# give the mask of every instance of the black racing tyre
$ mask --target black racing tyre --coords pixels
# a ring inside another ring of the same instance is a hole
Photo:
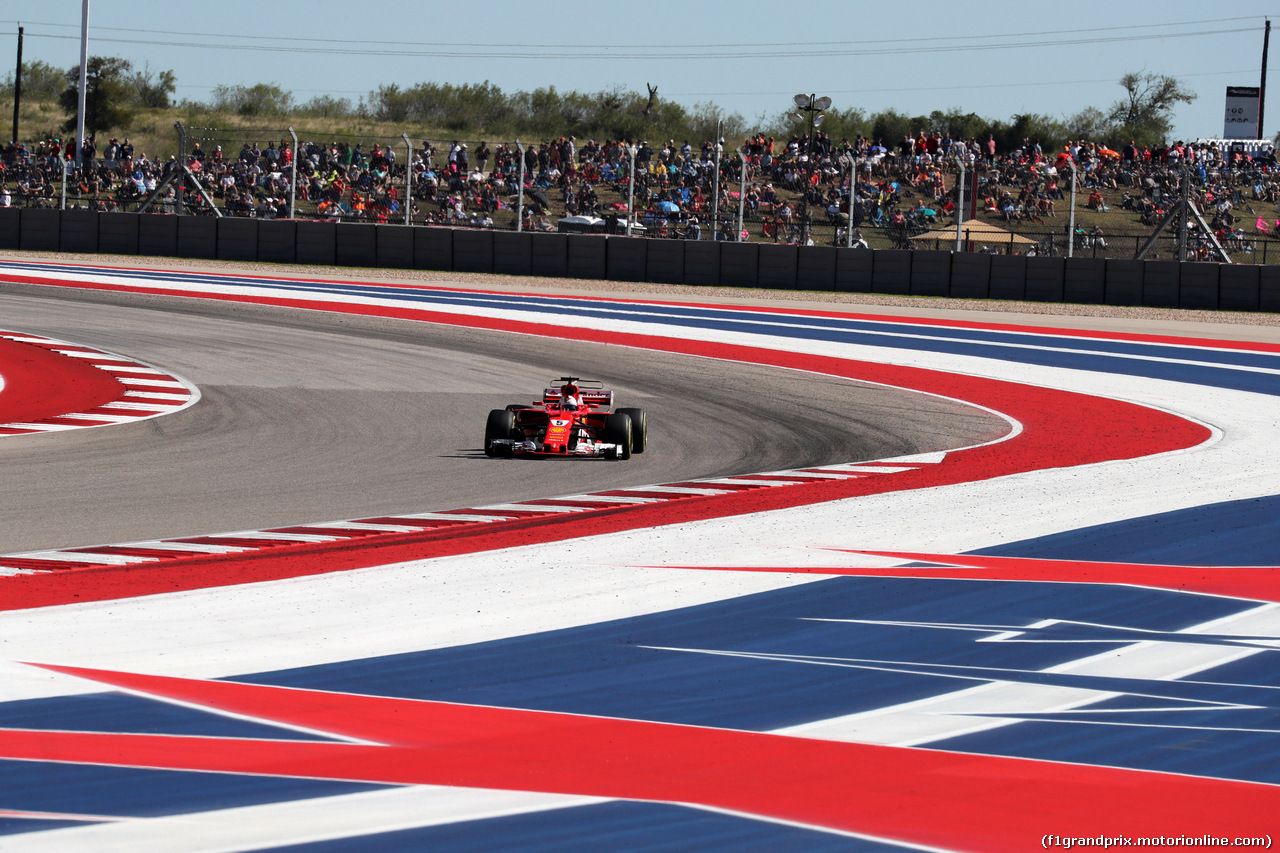
[[[603,434],[603,442],[619,445],[620,451],[616,459],[626,460],[631,458],[633,437],[632,422],[628,415],[621,413],[613,413],[606,416]]]
[[[484,451],[490,457],[510,454],[502,454],[493,444],[494,439],[511,439],[515,425],[515,413],[505,410],[492,410],[488,416],[485,432]]]
[[[639,454],[645,451],[647,444],[647,416],[644,410],[640,408],[618,408],[617,413],[628,415],[632,423],[632,438],[631,449],[633,454]]]

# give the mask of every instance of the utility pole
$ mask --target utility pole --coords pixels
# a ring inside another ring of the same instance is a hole
[[[90,0],[82,0],[82,26],[80,46],[80,58],[77,127],[77,132],[75,154],[75,164],[78,169],[82,162],[82,154],[84,147],[87,74],[87,45],[89,12]]]
[[[1269,19],[1265,19],[1264,42],[1262,55],[1261,76],[1259,90],[1259,100],[1258,117],[1257,138],[1260,140],[1264,138],[1264,119],[1269,39],[1271,25]]]
[[[17,60],[15,73],[14,96],[13,123],[12,140],[15,145],[19,142],[19,116],[22,88],[22,71],[23,37],[24,29],[20,25],[18,29],[17,52]]]

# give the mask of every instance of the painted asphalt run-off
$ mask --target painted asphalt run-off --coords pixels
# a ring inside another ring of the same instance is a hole
[[[150,419],[177,412],[198,402],[201,392],[190,382],[164,370],[129,357],[39,335],[0,331],[0,438],[116,425]]]

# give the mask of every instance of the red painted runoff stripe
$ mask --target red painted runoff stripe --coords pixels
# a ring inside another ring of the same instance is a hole
[[[114,376],[85,363],[83,359],[74,358],[31,344],[0,337],[0,374],[5,380],[0,392],[0,424],[29,423],[76,412],[88,412],[124,396],[126,389]]]
[[[361,741],[357,743],[0,729],[0,757],[10,759],[490,789],[532,791],[642,801],[683,803],[934,848],[979,851],[1025,851],[1036,847],[1068,816],[1094,834],[1120,827],[1129,836],[1201,836],[1228,826],[1236,836],[1263,836],[1275,831],[1275,815],[1280,813],[1280,786],[1153,772],[938,750],[841,742],[785,735],[613,718],[42,665],[47,669],[147,696]]]

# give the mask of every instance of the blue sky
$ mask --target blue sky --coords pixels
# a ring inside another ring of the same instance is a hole
[[[174,4],[171,0],[93,0],[90,10],[90,54],[116,56],[176,73],[179,98],[206,100],[215,84],[276,83],[302,102],[323,93],[356,100],[382,84],[491,82],[507,92],[545,87],[592,92],[619,87],[644,93],[646,84],[657,85],[659,97],[687,105],[710,101],[752,123],[783,112],[797,91],[829,95],[837,107],[856,107],[872,112],[891,107],[910,115],[957,107],[995,120],[1030,111],[1064,118],[1092,105],[1106,110],[1123,92],[1117,80],[1131,70],[1176,76],[1199,97],[1175,112],[1175,133],[1182,138],[1222,134],[1225,87],[1259,84],[1264,16],[1278,12],[1274,3],[1244,0],[1221,7],[1189,0],[1123,4],[1082,0],[1053,6],[993,0],[975,5],[920,0],[912,4],[741,0],[730,4],[656,1],[645,4],[493,1],[444,5],[420,1]],[[68,68],[78,63],[81,0],[53,0],[43,4],[22,4],[31,17],[12,17],[20,4],[10,3],[0,21],[0,67],[13,68],[19,23],[25,28],[24,58]],[[1272,138],[1280,127],[1280,38],[1272,55],[1265,134]]]

